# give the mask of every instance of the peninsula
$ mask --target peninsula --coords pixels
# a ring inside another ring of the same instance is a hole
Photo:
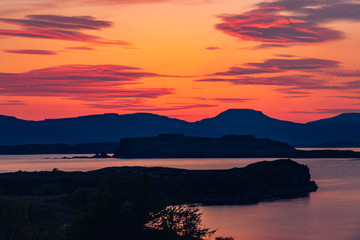
[[[96,190],[100,183],[107,185],[103,182],[112,179],[117,179],[123,184],[122,189],[125,193],[130,193],[136,188],[145,185],[148,192],[151,188],[154,194],[158,196],[167,204],[199,203],[204,204],[237,204],[252,203],[264,200],[302,196],[317,189],[317,185],[311,179],[308,167],[287,159],[258,162],[243,168],[234,168],[226,170],[192,170],[158,167],[113,167],[87,172],[64,172],[57,170],[50,172],[26,172],[4,173],[0,174],[0,188],[4,196],[27,196],[31,201],[41,200],[40,204],[44,204],[46,199],[52,201],[61,198],[65,198],[64,204],[77,202],[82,205],[87,195]]]

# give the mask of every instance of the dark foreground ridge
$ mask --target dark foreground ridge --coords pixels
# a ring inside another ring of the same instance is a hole
[[[191,170],[157,167],[115,167],[87,172],[64,172],[60,171],[44,172],[21,172],[0,174],[0,188],[3,195],[34,196],[60,196],[68,201],[80,201],[77,199],[84,199],[84,192],[94,191],[102,179],[119,178],[124,185],[123,190],[130,193],[133,189],[144,184],[144,179],[151,183],[153,191],[167,204],[197,203],[208,204],[237,204],[252,203],[264,200],[300,196],[316,190],[317,186],[311,179],[308,167],[287,159],[282,160],[258,162],[243,168],[235,168],[227,170]]]
[[[288,144],[283,142],[256,138],[251,135],[227,135],[220,138],[196,137],[187,137],[181,134],[161,134],[156,137],[126,138],[121,139],[119,146],[115,152],[114,157],[117,158],[260,158],[258,157],[276,158],[356,158],[360,157],[360,153],[348,150],[344,151],[334,150],[313,150],[311,151],[297,150]]]

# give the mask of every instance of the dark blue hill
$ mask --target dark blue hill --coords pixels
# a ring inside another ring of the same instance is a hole
[[[49,119],[42,121],[27,121],[15,119],[11,121],[5,116],[0,118],[0,131],[3,133],[0,138],[0,145],[12,145],[36,143],[38,144],[63,143],[67,143],[72,144],[77,143],[100,142],[118,142],[120,138],[124,137],[147,136],[154,136],[163,132],[188,133],[187,127],[191,124],[184,121],[147,113],[136,113],[123,115],[113,114],[93,115],[74,118],[54,119]],[[2,118],[6,119],[5,124],[1,120]]]
[[[348,124],[353,125],[351,124],[360,125],[360,113],[343,113],[334,117],[328,118],[310,122],[307,124],[331,124],[329,123],[336,124]]]
[[[360,142],[360,113],[344,113],[337,116],[333,117],[310,122],[306,124],[306,130],[312,134],[309,136],[313,139],[312,143],[329,142],[338,142],[338,147],[347,146],[351,146],[350,142]],[[328,146],[334,146],[332,143]]]
[[[212,137],[218,137],[229,134],[248,135],[253,135],[259,138],[268,138],[287,142],[291,144],[301,142],[302,124],[279,120],[265,116],[262,112],[249,109],[230,109],[212,118],[205,119],[195,123],[201,132],[206,132]]]

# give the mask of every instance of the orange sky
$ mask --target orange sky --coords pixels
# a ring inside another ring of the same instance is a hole
[[[360,112],[360,30],[358,26],[360,18],[360,1],[314,0],[299,1],[291,0],[257,1],[253,0],[70,0],[59,1],[51,0],[3,0],[0,15],[0,114],[35,120],[113,112],[118,113],[149,112],[192,121],[214,116],[228,108],[250,108],[262,111],[271,117],[298,122],[305,122],[335,115],[344,112]]]

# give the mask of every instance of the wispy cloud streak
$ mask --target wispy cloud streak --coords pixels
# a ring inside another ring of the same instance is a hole
[[[336,81],[337,77],[343,77],[344,76],[353,78],[358,76],[358,71],[346,71],[341,69],[340,62],[332,60],[315,58],[294,58],[292,55],[291,58],[268,59],[262,62],[254,63],[246,63],[241,67],[231,67],[226,71],[210,74],[200,79],[194,80],[198,82],[223,82],[238,85],[254,85],[275,86],[279,86],[275,91],[296,96],[306,96],[313,90],[341,90],[350,92],[360,88],[360,81],[356,80],[340,81]]]
[[[303,0],[299,1],[291,0],[276,0],[274,1],[258,3],[253,10],[244,13],[236,14],[224,14],[217,17],[223,22],[215,25],[216,29],[226,34],[245,40],[261,42],[264,43],[254,48],[258,49],[276,47],[288,47],[294,45],[305,45],[321,43],[344,38],[344,34],[340,31],[321,26],[321,24],[332,21],[345,20],[360,21],[360,3],[357,1],[346,0],[342,1],[336,0]]]
[[[115,40],[107,40],[97,36],[83,33],[82,30],[101,30],[112,26],[112,22],[107,21],[97,20],[93,17],[89,16],[76,16],[72,17],[59,15],[27,15],[25,19],[0,18],[0,23],[19,27],[22,29],[0,29],[0,36],[47,39],[74,41],[98,44],[108,44],[115,45],[130,46],[131,44],[125,41]]]
[[[150,78],[159,77],[163,76],[155,73],[142,71],[141,69],[133,67],[117,65],[66,65],[55,67],[35,70],[22,73],[0,73],[0,92],[2,95],[17,96],[34,96],[59,97],[84,101],[106,101],[118,99],[135,98],[155,98],[172,93],[172,89],[166,88],[150,88],[132,87],[132,85],[138,85],[143,78]]]
[[[37,55],[55,55],[58,53],[55,51],[46,50],[32,49],[21,49],[19,50],[3,50],[4,52],[9,53],[20,54]]]
[[[332,40],[337,40],[343,38],[342,32],[319,26],[314,23],[299,19],[294,17],[284,16],[280,15],[280,12],[285,9],[280,5],[269,5],[241,14],[226,14],[218,16],[223,22],[215,25],[216,29],[224,33],[244,40],[262,42],[269,44],[268,46],[273,46],[274,44],[278,46],[283,46],[301,44],[311,44],[324,42]]]

